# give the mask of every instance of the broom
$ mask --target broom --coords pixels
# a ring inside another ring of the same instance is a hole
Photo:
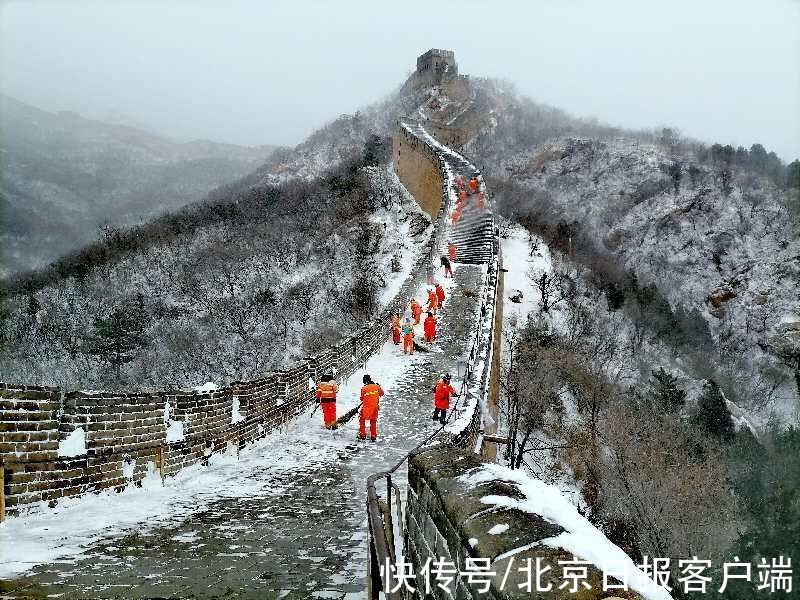
[[[363,403],[359,403],[356,407],[352,408],[343,415],[336,420],[336,426],[339,427],[349,422],[359,411]]]

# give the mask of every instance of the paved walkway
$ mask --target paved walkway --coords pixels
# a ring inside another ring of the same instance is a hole
[[[478,288],[483,267],[459,265],[449,287],[438,340],[430,352],[407,357],[390,342],[365,368],[388,392],[381,405],[378,443],[356,442],[357,419],[336,432],[322,430],[320,414],[300,416],[287,431],[242,453],[241,467],[228,473],[229,490],[217,498],[210,489],[202,502],[187,497],[171,518],[92,543],[80,557],[39,565],[20,578],[0,584],[0,590],[9,597],[116,598],[361,598],[365,589],[366,542],[365,483],[368,475],[392,465],[436,428],[431,420],[433,383],[444,372],[451,372],[458,389],[456,361],[466,355],[477,318],[477,298],[463,295],[463,288]],[[357,372],[343,388],[344,403],[352,406],[363,372]],[[208,469],[225,469],[224,463]]]

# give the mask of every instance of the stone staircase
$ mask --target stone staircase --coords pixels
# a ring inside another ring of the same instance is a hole
[[[457,247],[456,262],[466,264],[487,264],[493,259],[494,229],[494,219],[482,175],[477,176],[486,197],[481,206],[477,194],[468,196],[462,207],[458,200],[458,192],[455,182],[456,176],[460,175],[465,185],[478,169],[462,155],[438,141],[425,128],[424,124],[405,118],[401,123],[413,134],[432,147],[436,151],[449,177],[445,180],[447,204],[443,208],[445,215],[444,231],[439,240],[439,250],[442,255],[448,255],[448,245],[451,241]]]

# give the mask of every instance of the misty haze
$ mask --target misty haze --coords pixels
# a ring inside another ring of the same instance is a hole
[[[646,4],[631,2],[371,3],[49,1],[0,3],[0,596],[12,598],[567,598],[690,598],[710,593],[726,599],[797,596],[800,529],[800,3],[795,1]]]

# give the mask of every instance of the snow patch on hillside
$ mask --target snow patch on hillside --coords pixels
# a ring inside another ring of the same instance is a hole
[[[624,268],[636,273],[641,284],[655,283],[673,307],[697,312],[707,323],[715,343],[723,347],[709,362],[729,384],[725,389],[737,392],[736,404],[764,422],[772,412],[791,421],[798,394],[791,372],[777,356],[777,348],[796,342],[786,339],[782,317],[800,313],[797,283],[800,279],[800,239],[793,233],[782,191],[765,178],[735,167],[729,191],[721,183],[719,166],[698,160],[690,153],[674,155],[660,145],[624,138],[604,140],[564,137],[515,153],[509,153],[495,168],[532,192],[530,210],[536,202],[555,219],[578,222],[583,233],[592,237],[600,248],[612,252]],[[669,174],[679,169],[677,181]]]
[[[392,203],[381,207],[371,215],[370,221],[382,229],[384,235],[376,260],[380,272],[384,274],[384,286],[380,292],[379,301],[380,306],[386,306],[394,299],[417,262],[421,251],[434,229],[429,216],[422,210],[391,168],[369,168],[364,170],[369,175],[373,194],[393,198]],[[392,269],[395,261],[399,269]]]

